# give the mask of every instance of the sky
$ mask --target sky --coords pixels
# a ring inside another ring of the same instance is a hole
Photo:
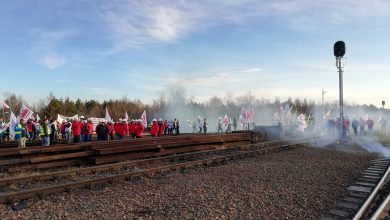
[[[382,99],[390,103],[390,25],[390,0],[275,0],[271,1],[261,0],[144,0],[140,1],[132,0],[33,0],[0,0],[0,86],[2,92],[11,92],[22,96],[27,102],[34,102],[52,92],[55,96],[95,100],[119,99],[125,96],[130,99],[137,98],[149,104],[159,92],[182,85],[197,101],[204,101],[214,95],[222,97],[229,90],[236,96],[250,93],[260,98],[264,97],[272,100],[277,97],[283,100],[288,97],[320,101],[322,87],[326,92],[325,101],[334,101],[338,99],[338,75],[333,54],[333,43],[343,39],[347,48],[344,72],[344,101],[351,103],[380,105]]]

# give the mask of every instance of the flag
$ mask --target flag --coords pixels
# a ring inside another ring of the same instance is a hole
[[[128,123],[129,120],[129,117],[127,111],[125,111],[125,119]]]
[[[108,112],[107,106],[106,108],[105,119],[108,121],[112,121],[112,120]]]
[[[147,121],[146,112],[145,109],[141,116],[141,120],[143,125],[144,125],[145,129],[147,126]]]
[[[226,113],[223,119],[223,122],[224,130],[226,130],[228,126],[229,122],[229,118],[228,117]]]
[[[33,113],[33,111],[32,111],[28,108],[26,106],[22,106],[21,111],[20,109],[20,114],[18,118],[18,120],[23,119],[25,122],[32,117]]]
[[[40,118],[38,114],[36,115],[36,119],[39,123],[40,119]]]
[[[10,130],[9,136],[11,140],[13,140],[15,136],[15,129],[14,131],[15,126],[18,122],[18,120],[12,111],[11,110],[10,119],[10,125],[9,125],[10,127],[9,132]]]
[[[10,108],[4,101],[2,104],[3,109],[9,109]]]

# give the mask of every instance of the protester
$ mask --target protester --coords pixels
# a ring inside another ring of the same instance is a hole
[[[21,121],[22,128],[20,142],[20,146],[18,147],[24,148],[26,147],[27,135],[28,135],[27,128],[27,124],[23,122],[25,121],[23,119],[19,120]]]
[[[235,132],[237,129],[237,120],[235,116],[233,119],[233,126]]]
[[[40,135],[42,142],[42,146],[49,146],[50,144],[50,135],[51,131],[49,126],[49,122],[48,119],[44,119],[44,120],[41,126],[40,127]]]
[[[368,132],[369,134],[373,134],[373,130],[374,122],[371,118],[368,118],[368,120],[366,122],[368,130]]]
[[[85,133],[84,142],[91,142],[92,140],[93,131],[93,127],[92,120],[88,120],[87,124],[86,122],[86,126]]]
[[[55,143],[57,129],[56,126],[56,121],[53,119],[51,119],[50,122],[50,127],[51,131],[50,136],[50,141],[51,145],[54,145]]]
[[[28,137],[29,142],[32,142],[34,139],[34,123],[30,118],[27,123],[27,127]]]
[[[5,128],[5,124],[3,120],[4,119],[0,117],[0,145],[3,141],[3,135]]]
[[[72,123],[70,119],[67,123],[66,121],[65,130],[64,129],[65,133],[65,138],[67,143],[70,144],[72,141]]]
[[[19,142],[19,147],[22,147],[21,139],[22,135],[23,127],[24,120],[23,119],[19,119],[21,120],[16,124],[15,125],[14,127],[15,135],[14,139]]]
[[[116,135],[115,126],[112,122],[113,121],[108,121],[108,123],[106,123],[107,132],[108,134],[108,139],[106,140],[114,140],[114,135]],[[118,124],[117,122],[116,125]]]
[[[97,140],[100,141],[107,141],[108,130],[106,125],[104,121],[103,121],[99,123],[99,126],[98,124],[96,128]]]
[[[144,130],[144,125],[142,124],[142,120],[138,120],[136,123],[135,131],[136,133],[136,138],[141,138],[143,134]]]
[[[72,126],[73,142],[75,143],[79,143],[80,141],[81,130],[81,126],[82,124],[77,120],[79,119],[75,119],[74,121],[73,119]]]
[[[152,125],[150,131],[151,136],[153,137],[157,137],[159,129],[159,127],[157,123],[157,120],[155,119],[153,119]]]
[[[357,134],[358,129],[359,125],[359,122],[355,117],[352,121],[352,126],[355,137]]]
[[[364,131],[366,123],[364,119],[361,117],[360,120],[360,125],[359,123],[360,131],[360,135],[364,136],[365,134],[365,129]]]
[[[176,135],[180,135],[180,121],[177,119],[174,120],[175,133]]]
[[[223,133],[222,126],[222,119],[221,117],[218,119],[217,130],[218,135],[219,133]]]
[[[66,139],[65,130],[67,122],[66,120],[63,120],[61,126],[60,127],[61,135],[62,139]]]
[[[204,118],[203,125],[203,131],[205,135],[207,132],[207,127],[208,123],[206,122],[206,118]]]

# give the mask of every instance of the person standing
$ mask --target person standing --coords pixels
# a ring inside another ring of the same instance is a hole
[[[27,124],[25,123],[22,124],[21,139],[21,146],[19,147],[24,148],[26,147],[27,135],[28,137]]]
[[[359,125],[359,122],[355,117],[352,121],[352,126],[355,137],[357,134],[358,129]]]
[[[180,135],[180,121],[176,119],[174,120],[176,120],[175,127],[175,133],[176,135]]]
[[[34,138],[34,134],[33,130],[34,124],[32,120],[30,118],[27,123],[28,140],[30,142],[32,142],[33,138]]]
[[[222,121],[221,116],[218,120],[218,125],[217,123],[218,130],[217,128],[218,132],[217,130],[218,134],[221,133],[223,133],[222,125]]]
[[[237,128],[237,120],[235,116],[233,119],[233,126],[235,132]]]
[[[368,120],[366,122],[368,130],[368,132],[369,134],[373,134],[373,130],[374,122],[371,118],[368,118]]]
[[[157,123],[157,120],[155,119],[153,119],[152,125],[150,129],[150,133],[152,137],[156,138],[158,136],[159,126]]]
[[[0,144],[2,144],[3,140],[3,135],[5,128],[5,123],[3,122],[3,118],[0,117]]]
[[[49,122],[48,119],[44,119],[44,120],[41,126],[40,125],[40,129],[39,133],[42,141],[42,146],[49,146],[50,144],[50,134],[51,130],[49,126]]]
[[[15,135],[14,139],[18,141],[19,145],[19,147],[22,147],[21,139],[21,135],[22,135],[23,128],[22,123],[23,125],[24,121],[25,120],[21,119],[20,120],[14,127]]]
[[[360,125],[359,123],[360,131],[360,135],[363,136],[365,135],[365,127],[366,123],[364,119],[361,117],[360,120]]]
[[[106,126],[104,121],[101,121],[97,127],[96,128],[97,140],[100,141],[107,141],[107,139],[108,131],[107,126]]]
[[[81,129],[81,125],[78,120],[79,119],[75,119],[72,123],[72,131],[74,140],[72,141],[75,143],[79,143],[80,141]]]
[[[203,131],[205,135],[207,132],[207,127],[208,123],[206,122],[206,118],[204,118],[203,125]]]
[[[91,120],[88,120],[88,122],[86,124],[85,137],[84,142],[91,142],[92,138],[93,130],[93,125]]]
[[[72,124],[70,120],[68,123],[67,121],[64,129],[66,142],[69,144],[71,143],[72,139]]]
[[[55,143],[56,133],[56,123],[54,119],[51,119],[50,122],[50,130],[51,128],[50,137],[50,143],[53,145]]]

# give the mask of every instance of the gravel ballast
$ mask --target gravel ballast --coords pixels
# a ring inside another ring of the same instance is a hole
[[[178,172],[130,181],[124,181],[111,185],[75,191],[71,193],[63,193],[44,197],[44,199],[33,199],[25,202],[31,207],[14,212],[10,206],[0,204],[0,219],[129,219],[137,217],[144,219],[280,219],[317,219],[323,214],[342,196],[346,193],[346,189],[359,175],[362,170],[369,166],[369,162],[375,156],[358,153],[349,153],[332,150],[306,147],[236,160],[222,164],[190,169],[183,172]]]

